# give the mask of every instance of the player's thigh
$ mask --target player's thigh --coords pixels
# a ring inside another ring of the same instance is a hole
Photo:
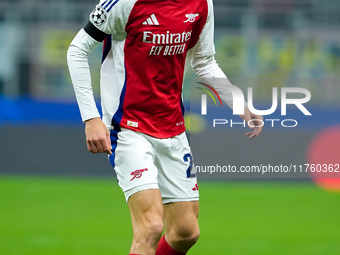
[[[133,193],[134,194],[140,191],[150,189],[158,189],[158,178],[157,180],[158,171],[154,164],[154,149],[152,144],[147,140],[143,134],[126,129],[120,129],[122,131],[115,133],[111,130],[111,141],[115,141],[113,145],[114,149],[113,153],[109,159],[114,168],[117,175],[118,182],[124,193],[127,201]]]
[[[163,229],[163,205],[162,200],[159,189],[150,189],[135,193],[128,199],[128,204],[130,211],[132,222],[133,230],[135,235],[141,235],[145,236],[148,231],[152,233],[160,234]]]
[[[190,237],[194,235],[199,235],[199,227],[198,223],[199,209],[199,201],[185,201],[183,202],[179,202],[164,204],[164,218],[167,231],[168,238],[173,239],[180,237]]]

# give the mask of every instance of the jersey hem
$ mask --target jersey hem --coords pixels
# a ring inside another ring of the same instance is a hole
[[[122,125],[119,127],[124,128],[137,132],[142,133],[149,136],[160,139],[165,139],[169,138],[174,137],[183,133],[186,131],[185,128],[172,132],[171,132],[165,134],[161,134],[157,132],[146,132],[142,130],[137,130],[139,129],[128,126]]]

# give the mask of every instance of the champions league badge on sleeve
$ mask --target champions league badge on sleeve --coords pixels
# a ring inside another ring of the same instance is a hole
[[[105,22],[107,18],[107,14],[105,10],[100,6],[97,6],[92,12],[90,15],[90,19],[93,23],[97,25],[101,25]]]

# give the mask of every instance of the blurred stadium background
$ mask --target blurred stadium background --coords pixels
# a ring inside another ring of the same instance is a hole
[[[91,155],[86,149],[83,129],[66,64],[66,50],[77,31],[86,24],[89,14],[97,3],[92,0],[44,0],[1,0],[0,5],[0,246],[0,254],[8,255],[47,254],[127,254],[130,243],[131,230],[128,213],[122,193],[116,183],[114,173],[104,155]],[[204,119],[197,113],[190,120],[190,136],[196,165],[230,164],[234,165],[327,163],[340,164],[340,32],[340,2],[336,0],[215,0],[215,37],[217,61],[232,82],[243,89],[254,87],[255,105],[270,107],[271,87],[304,87],[312,92],[312,100],[306,105],[313,115],[309,118],[303,116],[295,109],[290,109],[287,117],[299,120],[299,127],[289,130],[278,127],[265,129],[260,138],[250,142],[243,137],[244,129],[221,128],[216,130],[211,128],[211,118],[223,115],[227,119],[232,118],[230,110],[209,108],[211,115]],[[190,254],[323,254],[332,255],[340,254],[339,230],[340,196],[338,179],[312,181],[313,175],[292,176],[288,178],[246,179],[239,180],[202,175],[200,184],[201,198],[201,238]],[[185,95],[186,107],[194,113],[200,102],[195,99],[197,80],[192,72],[186,76]],[[90,58],[94,91],[99,100],[99,74],[101,50],[99,46]],[[281,118],[274,114],[272,118]],[[216,180],[205,180],[212,177]]]

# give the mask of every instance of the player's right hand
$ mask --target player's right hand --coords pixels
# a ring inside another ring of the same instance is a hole
[[[94,119],[87,120],[85,123],[85,130],[87,147],[89,151],[96,154],[97,153],[106,153],[111,155],[112,153],[111,148],[110,134],[105,125],[100,118],[92,118]]]

